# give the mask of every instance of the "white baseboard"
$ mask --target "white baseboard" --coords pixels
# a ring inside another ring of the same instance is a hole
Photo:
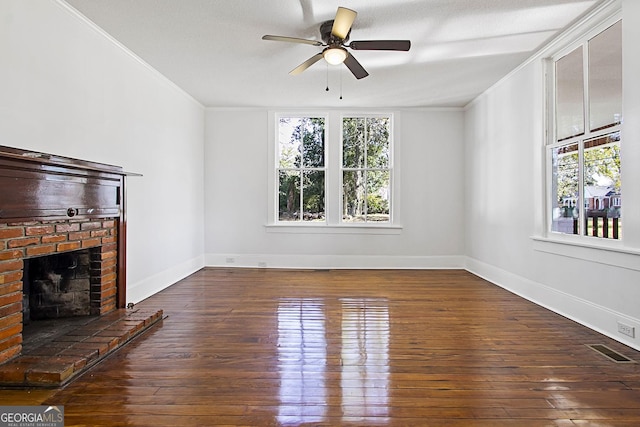
[[[205,265],[211,267],[271,268],[331,269],[465,269],[465,256],[381,256],[359,255],[301,255],[231,254],[205,254]]]
[[[133,283],[127,283],[127,302],[131,302],[136,303],[157,293],[204,267],[204,256],[202,255],[167,269],[143,280]]]
[[[608,308],[530,280],[494,266],[482,262],[472,258],[466,258],[466,270],[492,283],[541,306],[635,349],[640,351],[640,319],[635,319],[612,310]],[[618,332],[618,322],[634,327],[636,332],[635,338],[628,337]]]

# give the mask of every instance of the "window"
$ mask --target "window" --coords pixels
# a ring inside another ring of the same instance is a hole
[[[342,123],[342,221],[347,222],[390,222],[390,179],[391,175],[390,166],[390,117],[344,117]]]
[[[393,199],[397,196],[397,178],[393,175],[394,147],[393,128],[394,114],[342,114],[338,112],[326,112],[321,114],[273,114],[272,134],[276,138],[269,151],[274,167],[270,187],[270,205],[269,224],[295,226],[335,226],[347,231],[349,226],[363,230],[373,226],[379,231],[384,228],[399,228],[394,222],[399,209]]]
[[[622,61],[621,22],[620,20],[557,58],[553,62],[553,91],[554,130],[548,143],[547,150],[550,167],[550,227],[552,232],[612,239],[620,239],[622,235],[622,216],[621,205],[622,197],[620,152],[622,113]]]
[[[325,221],[325,117],[280,117],[278,128],[278,217],[279,221]]]

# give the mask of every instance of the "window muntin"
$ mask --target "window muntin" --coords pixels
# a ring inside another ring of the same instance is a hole
[[[548,156],[551,166],[551,213],[550,228],[552,232],[618,239],[622,236],[620,162],[620,130],[622,118],[621,85],[621,23],[619,21],[594,37],[586,41],[566,55],[556,60],[554,70],[555,106],[555,139],[548,145]],[[590,125],[585,129],[585,122]]]
[[[278,117],[278,157],[277,161],[278,191],[278,221],[325,221],[325,117]]]
[[[387,116],[355,116],[351,117],[343,117],[342,124],[342,221],[346,223],[389,223],[391,219],[391,154],[391,118]]]

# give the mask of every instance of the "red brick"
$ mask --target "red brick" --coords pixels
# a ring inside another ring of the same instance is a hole
[[[31,245],[35,245],[40,243],[40,238],[38,237],[30,237],[26,238],[23,238],[15,239],[8,241],[8,248],[16,248],[23,247]]]
[[[20,270],[22,270],[23,266],[23,262],[21,258],[17,260],[13,260],[5,261],[0,262],[0,273],[5,272]]]
[[[114,228],[116,225],[116,221],[114,220],[106,220],[102,222],[102,227],[105,228]]]
[[[93,230],[89,233],[91,233],[91,237],[105,237],[109,235],[109,230],[104,229],[100,229],[98,230]]]
[[[83,231],[81,232],[77,232],[69,233],[69,237],[68,235],[69,240],[81,240],[86,239],[90,237],[90,232],[88,231]]]
[[[115,265],[109,267],[105,267],[103,264],[103,268],[98,272],[103,275],[107,275],[118,272],[117,271],[117,266]]]
[[[22,331],[22,324],[21,322],[17,324],[8,325],[10,326],[0,330],[0,342],[11,339],[12,337],[20,335]]]
[[[52,225],[41,225],[37,226],[30,226],[25,228],[25,235],[28,236],[41,235],[50,234],[54,232],[54,226]]]
[[[116,236],[111,236],[113,237],[104,237],[102,240],[103,244],[111,243],[115,243],[117,240]]]
[[[1,274],[0,275],[0,285],[5,284],[7,284],[21,280],[23,276],[23,273],[21,269],[20,271],[8,272]]]
[[[0,306],[0,317],[8,316],[15,313],[22,313],[22,299],[20,299],[20,301],[15,303],[4,306]]]
[[[104,252],[101,254],[101,258],[102,260],[106,260],[114,258],[117,258],[117,251],[111,251],[109,252]]]
[[[17,249],[13,249],[15,250],[8,250],[0,252],[0,261],[7,260],[15,259],[19,258],[23,258],[24,254],[23,255],[23,250]]]
[[[22,313],[15,313],[15,314],[1,318],[0,321],[0,330],[4,329],[10,327],[8,326],[22,325]]]
[[[63,242],[67,240],[67,235],[65,234],[50,234],[52,235],[42,236],[42,243],[56,243]]]
[[[100,222],[87,222],[82,224],[81,225],[81,230],[92,230],[102,228],[102,223]]]
[[[102,251],[102,252],[117,251],[117,244],[115,243],[110,243],[108,244],[103,244]]]
[[[11,283],[7,282],[7,284],[1,284],[0,282],[0,295],[7,295],[16,292],[22,291],[22,282],[15,282]]]
[[[27,372],[26,376],[26,380],[28,383],[47,384],[55,385],[61,383],[73,375],[73,364],[65,363],[48,363],[46,370],[35,369]]]
[[[101,244],[101,239],[99,238],[94,238],[92,239],[83,240],[82,243],[82,248],[86,248],[98,246]]]
[[[12,238],[21,237],[23,236],[23,230],[20,226],[20,228],[15,227],[13,228],[0,228],[0,239]]]
[[[62,233],[78,231],[80,230],[80,224],[78,223],[63,223],[65,224],[60,224],[56,225],[56,227],[55,231],[58,233]]]
[[[12,304],[20,302],[20,306],[21,305],[22,299],[22,292],[16,292],[14,293],[8,294],[0,296],[0,307],[12,305]]]
[[[105,268],[110,267],[117,265],[117,258],[113,257],[115,258],[108,259],[101,262],[101,268]]]
[[[3,351],[0,351],[0,364],[1,364],[17,356],[21,353],[22,347],[20,344],[18,344]],[[9,368],[8,364],[1,367],[3,369],[0,374],[3,378],[7,378],[7,380],[12,379],[8,376],[4,374],[8,373],[3,371]],[[24,373],[23,376],[24,379]]]
[[[81,243],[77,241],[76,242],[72,242],[60,243],[57,245],[57,250],[60,252],[74,250],[78,249],[81,247]]]
[[[51,244],[52,245],[47,245],[32,247],[28,247],[26,251],[27,252],[27,256],[35,256],[47,254],[54,253],[56,248],[55,245]]]

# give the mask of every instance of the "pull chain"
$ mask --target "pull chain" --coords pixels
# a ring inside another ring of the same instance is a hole
[[[329,65],[327,62],[326,67],[326,89],[325,89],[328,93],[329,89]]]
[[[339,99],[341,100],[343,99],[342,92],[342,82],[343,68],[341,65],[340,70],[340,95]]]

